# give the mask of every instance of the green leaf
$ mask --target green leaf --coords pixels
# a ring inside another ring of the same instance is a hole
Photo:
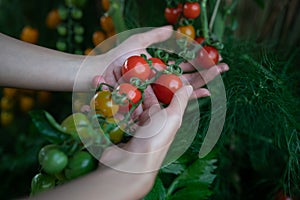
[[[180,175],[175,179],[169,188],[167,194],[167,199],[187,199],[188,196],[190,200],[191,199],[204,199],[208,197],[211,193],[210,186],[214,180],[216,176],[213,172],[216,168],[215,164],[217,160],[213,158],[211,159],[205,158],[207,159],[198,159],[193,163]]]
[[[64,142],[64,141],[72,139],[72,136],[64,132],[60,126],[50,114],[45,111],[41,110],[36,110],[29,112],[29,114],[33,123],[42,136],[46,138],[49,142],[57,144]]]
[[[166,195],[166,189],[164,187],[162,182],[160,178],[156,178],[156,180],[152,189],[144,198],[143,200],[164,200]]]
[[[186,166],[184,164],[177,162],[173,162],[175,163],[172,163],[166,166],[161,169],[161,173],[169,173],[177,175],[181,173],[185,170]]]

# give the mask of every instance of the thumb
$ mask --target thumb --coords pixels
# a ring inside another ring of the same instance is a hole
[[[181,88],[175,93],[171,102],[167,108],[167,111],[172,114],[178,114],[181,116],[183,116],[183,114],[187,105],[189,99],[193,91],[193,90],[192,86],[188,85],[189,86],[184,86]]]

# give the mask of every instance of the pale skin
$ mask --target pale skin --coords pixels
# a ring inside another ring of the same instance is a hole
[[[147,126],[138,128],[134,137],[122,147],[127,152],[133,152],[123,154],[117,149],[112,147],[105,150],[100,159],[99,168],[94,172],[51,190],[37,195],[32,198],[43,199],[98,199],[100,198],[112,200],[131,200],[143,198],[151,189],[158,171],[182,121],[184,111],[189,100],[192,96],[198,98],[210,95],[209,91],[201,87],[216,76],[229,69],[225,63],[221,63],[207,70],[184,75],[184,77],[189,83],[177,91],[171,103],[167,108],[163,109],[158,106],[158,102],[151,88],[147,88],[144,109],[137,113],[141,116],[147,116],[145,119]],[[90,68],[82,73],[79,80],[76,79],[77,73],[86,56],[68,54],[23,42],[4,35],[0,33],[0,86],[7,87],[25,88],[38,90],[61,91],[72,91],[74,86],[75,78],[78,83],[76,90],[89,90],[91,81],[95,75],[101,73],[99,66],[109,66],[103,74],[103,81],[114,85],[120,77],[120,67],[126,58],[132,54],[146,53],[145,48],[153,43],[161,42],[171,37],[172,26],[166,26],[144,33],[134,35],[130,37],[114,49],[105,54],[94,56],[87,60]],[[152,137],[146,137],[153,134],[152,128],[158,123],[166,119],[166,122],[156,134]],[[112,63],[110,61],[110,57],[119,57],[116,55],[123,55]],[[191,65],[181,65],[184,70],[190,70]],[[142,158],[133,155],[135,153],[143,153]],[[106,166],[108,164],[117,169],[125,169],[123,170],[116,170],[110,167]],[[128,55],[128,49],[136,50]],[[125,171],[135,171],[140,173],[130,173]],[[147,172],[142,172],[145,168]]]

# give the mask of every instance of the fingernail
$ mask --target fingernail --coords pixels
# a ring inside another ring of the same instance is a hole
[[[204,97],[211,96],[211,94],[208,90],[204,92],[203,95]]]
[[[229,66],[226,64],[221,67],[222,72],[225,72],[229,70]]]
[[[188,96],[192,96],[191,95],[193,91],[193,87],[191,85],[187,85],[189,86],[186,86],[186,91]]]

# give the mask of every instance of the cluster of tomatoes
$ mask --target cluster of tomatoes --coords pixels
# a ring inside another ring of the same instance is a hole
[[[148,58],[144,55],[134,55],[127,58],[121,69],[122,77],[118,86],[114,87],[100,82],[99,76],[95,76],[93,80],[93,87],[97,89],[90,102],[90,109],[95,112],[98,117],[102,130],[109,138],[112,143],[116,144],[127,139],[126,137],[126,131],[130,130],[130,116],[138,106],[143,104],[144,98],[144,90],[148,87],[152,87],[153,90],[158,100],[164,105],[168,105],[171,101],[175,92],[182,87],[183,84],[180,78],[180,72],[174,70],[172,65],[169,65],[159,58],[155,57]],[[107,86],[104,90],[102,86]]]
[[[196,20],[200,20],[201,11],[201,7],[199,1],[200,0],[191,0],[185,1],[187,0],[180,1],[175,0],[171,1],[167,1],[167,6],[164,11],[164,15],[166,20],[169,24],[173,25],[174,29],[180,34],[185,36],[191,40],[193,40],[197,43],[202,45],[202,48],[198,51],[196,56],[199,66],[205,68],[209,68],[213,66],[219,62],[219,53],[218,49],[211,44],[211,38],[206,38],[203,36],[203,32],[200,27],[195,27]],[[201,21],[201,23],[207,23],[202,21]]]
[[[50,103],[52,95],[50,92],[44,91],[35,91],[22,89],[12,88],[3,88],[2,91],[3,96],[1,97],[0,102],[1,113],[0,116],[1,125],[6,126],[10,125],[13,121],[15,117],[16,113],[22,113],[27,114],[27,112],[39,106],[41,107],[46,106]]]

